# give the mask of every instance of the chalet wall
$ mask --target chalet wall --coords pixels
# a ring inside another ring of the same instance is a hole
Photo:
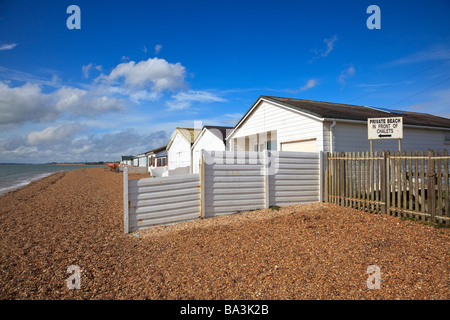
[[[239,139],[239,145],[238,150],[245,150],[244,141],[243,137],[271,131],[276,131],[277,139],[277,150],[280,150],[280,145],[282,142],[303,140],[315,138],[317,145],[317,151],[321,151],[323,147],[323,135],[322,122],[314,117],[303,115],[288,108],[276,105],[270,102],[261,101],[251,114],[232,135],[231,145],[233,150],[234,137]]]
[[[367,124],[361,124],[343,123],[337,122],[336,126],[333,129],[333,152],[340,152],[365,151],[370,150],[370,143],[367,134]],[[402,150],[428,150],[426,149],[440,150],[449,149],[450,146],[444,143],[444,131],[442,130],[420,128],[416,128],[404,126],[403,131],[403,138],[401,142]],[[393,150],[398,151],[398,139],[384,139],[382,140],[373,140],[373,150]]]
[[[223,141],[223,137],[221,137],[222,133],[217,129],[210,129],[216,131],[210,131],[209,129],[204,132],[202,137],[198,140],[192,152],[193,162],[193,173],[199,173],[199,166],[201,163],[201,150],[203,149],[209,151],[225,151],[225,145]]]
[[[185,139],[178,133],[177,133],[168,151],[168,169],[173,170],[180,167],[191,167],[191,146],[189,142]]]

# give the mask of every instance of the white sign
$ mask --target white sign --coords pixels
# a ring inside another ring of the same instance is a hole
[[[403,139],[403,124],[402,117],[390,117],[388,118],[368,118],[368,140],[377,139]]]

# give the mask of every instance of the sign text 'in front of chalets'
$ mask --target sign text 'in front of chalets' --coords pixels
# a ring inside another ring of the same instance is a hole
[[[377,139],[403,139],[403,124],[402,117],[389,117],[387,118],[368,118],[368,140]]]

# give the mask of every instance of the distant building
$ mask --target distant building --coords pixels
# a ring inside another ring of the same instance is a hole
[[[192,167],[192,173],[199,173],[199,169],[201,164],[201,150],[214,151],[226,151],[226,138],[227,134],[231,132],[234,127],[216,126],[204,126],[191,147],[192,151],[193,164]]]
[[[163,146],[149,151],[145,153],[147,158],[148,166],[148,170],[152,177],[158,177],[163,176],[163,175],[167,170],[167,149],[166,151],[167,146]]]
[[[193,143],[200,132],[200,129],[186,128],[181,128],[177,127],[173,133],[170,141],[167,146],[168,165],[169,175],[176,174],[187,174],[191,173],[192,159],[192,152],[191,148]]]
[[[119,163],[127,165],[132,165],[132,163],[134,158],[135,157],[130,155],[128,156],[121,156],[121,162]]]
[[[149,166],[147,164],[147,157],[146,153],[142,153],[142,154],[137,155],[137,166],[140,167],[145,167]]]

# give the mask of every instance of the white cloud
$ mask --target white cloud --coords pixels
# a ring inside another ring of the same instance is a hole
[[[155,55],[159,53],[161,51],[162,47],[163,46],[159,44],[157,45],[156,45],[154,49],[155,51]]]
[[[50,80],[48,78],[39,76],[25,72],[0,66],[0,78],[6,79],[8,80],[4,80],[4,84],[11,80],[14,80],[25,83],[30,83],[38,85],[43,85],[51,87],[58,87],[60,82],[55,82],[55,74],[58,79],[59,78],[54,71]]]
[[[55,74],[53,74],[51,79],[51,83],[55,86],[59,85],[61,82],[61,78],[59,77]]]
[[[47,120],[53,120],[56,118],[54,113],[51,112],[51,108],[48,104],[48,96],[42,93],[39,85],[35,84],[27,83],[20,87],[10,87],[8,83],[0,81],[0,125],[17,124],[28,121],[39,122]]]
[[[346,80],[350,77],[354,75],[356,71],[353,65],[348,68],[342,71],[340,75],[338,80],[342,85],[346,85]]]
[[[178,110],[185,109],[191,106],[193,102],[205,103],[212,102],[225,102],[226,100],[213,94],[209,92],[203,91],[196,91],[190,90],[186,92],[180,92],[173,96],[173,100],[166,102],[170,110]]]
[[[100,65],[95,65],[91,63],[87,64],[89,65],[82,66],[82,73],[84,78],[89,78],[90,74],[90,73],[92,69],[93,68],[99,71],[102,71],[102,66]]]
[[[305,91],[310,89],[314,87],[318,84],[318,81],[314,79],[310,79],[304,86],[300,88],[300,91]]]
[[[36,123],[44,121],[53,121],[66,114],[73,115],[80,117],[87,116],[94,116],[106,113],[119,111],[123,109],[124,105],[123,101],[119,99],[109,97],[93,91],[88,91],[76,88],[68,87],[63,87],[51,93],[43,93],[40,85],[36,84],[27,83],[21,86],[11,87],[9,83],[0,81],[0,125],[21,124],[27,122],[32,122]]]
[[[0,46],[0,51],[9,50],[10,50],[16,47],[17,45],[16,43],[12,43],[10,44],[5,44]]]
[[[405,108],[402,109],[406,110],[413,111],[417,112],[428,113],[447,118],[450,118],[450,88],[441,89],[436,91],[431,92],[423,98],[422,102],[416,103]]]
[[[408,64],[415,63],[419,63],[431,61],[438,61],[442,60],[444,62],[450,59],[450,48],[442,47],[435,47],[433,48],[414,53],[405,57],[397,59],[393,61],[386,64],[385,66],[391,66]]]
[[[62,125],[57,127],[53,126],[48,127],[41,131],[34,131],[29,133],[27,137],[27,141],[28,145],[32,145],[33,146],[47,144],[59,143],[64,142],[70,140],[80,131],[81,127],[79,124],[68,124]]]
[[[151,90],[157,92],[161,92],[165,90],[171,90],[185,86],[184,85],[184,81],[186,74],[185,67],[178,63],[172,64],[163,59],[155,58],[149,58],[148,60],[137,63],[131,61],[127,63],[121,63],[114,68],[108,76],[103,75],[99,78],[111,82],[123,79],[125,86],[135,89],[139,89],[151,85]]]
[[[83,116],[93,116],[105,113],[119,111],[123,109],[123,102],[116,98],[112,98],[105,95],[98,94],[94,91],[88,91],[76,88],[68,87],[64,87],[52,93],[54,110],[60,113],[68,113]]]
[[[127,88],[116,86],[109,86],[106,90],[110,93],[114,95],[118,95],[127,99],[131,100],[132,102],[139,103],[142,101],[154,101],[160,98],[161,95],[157,92],[149,91],[145,89],[139,90],[131,90]]]
[[[326,48],[325,52],[322,53],[321,56],[325,57],[334,49],[334,45],[337,40],[337,35],[333,35],[331,38],[325,39],[324,40],[325,44],[326,42]]]
[[[335,44],[337,41],[338,40],[337,35],[333,35],[332,37],[324,39],[323,41],[325,42],[327,48],[319,50],[315,49],[311,51],[314,53],[314,56],[310,62],[321,57],[326,57],[333,51]]]
[[[42,130],[29,133],[26,138],[15,137],[8,139],[4,139],[0,138],[0,162],[12,162],[17,161],[19,156],[21,162],[38,163],[42,163],[56,161],[109,161],[120,160],[120,155],[138,154],[159,147],[166,145],[169,141],[172,132],[163,130],[145,133],[141,133],[131,129],[110,133],[85,134],[85,127],[72,123],[67,125],[55,126],[48,127]]]

